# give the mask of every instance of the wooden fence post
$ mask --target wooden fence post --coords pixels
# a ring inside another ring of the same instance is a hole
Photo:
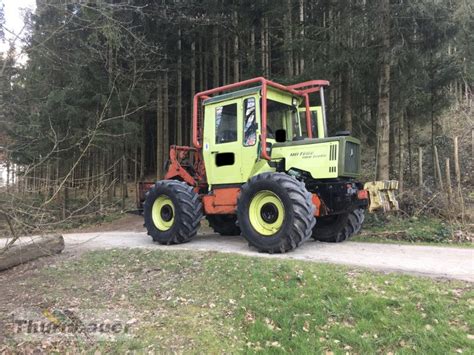
[[[419,186],[422,186],[423,184],[423,151],[421,145],[418,150],[419,162],[419,167],[418,165],[419,171]]]
[[[446,158],[446,180],[448,199],[449,203],[451,203],[452,199],[452,192],[450,172],[450,159],[448,158]]]
[[[461,208],[461,217],[464,222],[464,202],[462,193],[461,176],[461,172],[459,158],[459,144],[457,135],[454,139],[454,163],[456,179],[457,187],[457,192],[459,200],[459,204]]]
[[[461,197],[461,176],[459,158],[459,149],[458,138],[457,135],[454,139],[454,163],[456,179],[458,189],[458,193],[459,193]]]
[[[474,157],[474,128],[472,129],[471,130],[471,158]]]
[[[438,179],[439,186],[441,190],[444,190],[443,184],[443,180],[441,172],[439,158],[438,151],[436,146],[434,146],[435,161],[436,167],[436,171]]]

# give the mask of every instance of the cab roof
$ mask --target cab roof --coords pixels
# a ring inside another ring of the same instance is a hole
[[[261,86],[255,86],[257,87],[253,87],[236,91],[219,95],[203,100],[202,104],[205,105],[216,103],[233,99],[237,98],[254,94],[260,92],[261,88]]]
[[[256,86],[249,88],[235,91],[219,95],[203,100],[202,105],[208,105],[230,100],[251,95],[258,93],[260,93],[262,86]],[[294,97],[293,95],[284,91],[271,87],[266,87],[269,94],[269,98],[278,101],[283,102],[287,100],[291,101],[291,98]],[[297,100],[301,103],[303,99],[299,96]]]

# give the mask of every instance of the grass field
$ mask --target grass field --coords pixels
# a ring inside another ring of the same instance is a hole
[[[8,306],[37,307],[52,309],[73,309],[80,319],[82,311],[93,309],[128,315],[126,321],[130,326],[129,335],[100,340],[77,334],[72,337],[51,339],[47,336],[31,341],[17,336],[4,339],[4,350],[30,349],[39,346],[44,351],[76,350],[121,352],[126,350],[198,353],[249,352],[280,353],[284,352],[336,354],[357,353],[425,353],[430,354],[473,353],[474,315],[474,292],[472,284],[450,281],[440,281],[403,275],[375,273],[331,265],[289,261],[270,260],[215,253],[204,253],[125,250],[88,253],[77,259],[62,261],[31,274],[0,285],[6,299],[11,292],[19,296]],[[6,322],[8,310],[1,306],[0,321]]]

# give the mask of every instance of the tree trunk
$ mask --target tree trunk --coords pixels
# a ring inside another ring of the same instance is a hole
[[[204,67],[205,63],[204,58],[205,58],[203,46],[203,41],[201,37],[199,40],[199,91],[203,91],[205,87],[204,84],[204,75],[205,69]]]
[[[28,243],[18,243],[6,249],[0,249],[0,271],[46,256],[50,256],[61,252],[65,246],[63,237],[59,235],[36,238]]]
[[[268,77],[270,74],[271,69],[270,66],[270,58],[269,39],[268,26],[269,28],[268,19],[265,15],[261,19],[261,31],[260,35],[261,39],[261,72],[263,76]]]
[[[6,189],[8,193],[10,189],[10,162],[11,161],[7,160],[6,165],[7,174],[6,179]]]
[[[62,210],[62,219],[65,220],[67,216],[67,214],[69,195],[68,181],[66,181],[63,187],[64,191],[64,196]]]
[[[292,0],[287,0],[287,4],[285,19],[284,43],[284,45],[286,56],[285,54],[286,59],[285,62],[286,76],[290,78],[294,76],[294,69],[292,43]]]
[[[399,164],[398,168],[399,172],[399,189],[400,193],[402,193],[404,188],[404,173],[405,165],[404,148],[405,150],[404,136],[405,116],[406,112],[405,111],[401,113],[400,117],[398,134],[399,152]]]
[[[108,166],[112,167],[110,168],[109,168],[107,176],[107,187],[108,185],[107,192],[107,198],[108,202],[112,202],[113,190],[115,188],[111,188],[111,186],[116,186],[113,182],[114,178],[114,167],[113,167],[115,163],[114,158],[113,151],[109,150],[107,152],[107,158]]]
[[[218,29],[217,25],[213,25],[212,36],[212,51],[213,59],[212,57],[213,73],[213,87],[215,88],[219,86],[219,57],[220,59],[219,52],[219,42]]]
[[[127,136],[125,130],[125,115],[122,119],[122,132],[123,136],[122,149],[122,161],[121,168],[122,166],[122,171],[121,182],[122,180],[121,207],[122,211],[125,210],[125,201],[128,196],[128,189],[127,185],[128,179],[128,175],[127,144]],[[100,185],[101,180],[98,180],[98,185]],[[97,171],[100,172],[100,167],[98,167]],[[100,161],[98,158],[98,163],[100,166]]]
[[[208,73],[209,67],[209,53],[206,47],[203,53],[202,51],[202,55],[204,56],[203,73],[203,79],[204,77],[203,86],[204,90],[200,90],[202,91],[209,88],[209,71]]]
[[[128,177],[128,162],[126,154],[126,145],[124,142],[124,149],[122,157],[122,179],[121,177],[122,183],[122,192],[121,196],[122,198],[121,205],[122,211],[125,210],[125,203],[126,199],[128,196],[128,189],[127,185]]]
[[[170,144],[169,137],[169,89],[168,72],[165,70],[163,81],[163,116],[163,154],[161,162],[162,169],[164,161],[168,159],[169,147]]]
[[[250,36],[250,57],[249,61],[251,68],[251,73],[254,74],[255,74],[256,68],[256,41],[255,30],[255,26],[252,26]]]
[[[299,50],[300,51],[299,64],[299,75],[303,74],[305,65],[304,53],[304,49],[303,45],[305,37],[305,22],[304,24],[305,16],[304,10],[305,8],[305,2],[304,0],[300,0],[299,3],[299,11],[300,33],[300,38],[301,42]]]
[[[377,149],[377,163],[376,180],[389,180],[389,147],[390,125],[390,38],[390,8],[389,0],[380,0],[379,4],[380,8],[379,17],[381,21],[381,25],[380,29],[382,42],[381,53],[382,62],[380,70],[379,87],[378,115],[377,122],[377,136],[378,140]]]
[[[418,150],[418,184],[420,187],[423,186],[423,150],[421,146],[420,146]]]
[[[452,201],[452,185],[451,180],[450,163],[450,159],[448,158],[446,158],[446,164],[445,162],[446,170],[446,185],[447,187],[448,201],[450,205]]]
[[[233,20],[235,35],[234,33],[233,48],[233,66],[234,82],[238,82],[240,80],[239,65],[239,45],[238,28],[237,30],[238,24],[238,18],[237,11],[233,11]]]
[[[441,191],[445,190],[444,189],[443,182],[443,175],[442,177],[440,162],[438,152],[436,145],[434,146],[435,166],[436,170],[436,174],[438,185]]]
[[[351,90],[350,67],[347,65],[342,75],[342,89],[343,121],[344,129],[352,132],[353,127],[352,116]]]
[[[89,151],[89,153],[87,156],[86,167],[86,171],[85,175],[86,179],[86,195],[88,199],[90,198],[91,188],[91,167],[92,161],[91,163],[92,155]]]
[[[271,72],[271,57],[270,59],[271,53],[270,41],[269,26],[269,22],[268,17],[264,17],[265,27],[265,57],[266,61],[265,70],[265,74],[268,78],[269,77]]]
[[[100,180],[101,184],[100,190],[99,201],[99,211],[103,213],[104,207],[104,194],[105,194],[107,190],[106,190],[108,182],[107,175],[107,155],[105,151],[102,154],[102,163]]]
[[[178,41],[177,45],[178,49],[177,77],[177,85],[176,108],[176,137],[177,135],[176,144],[182,146],[183,145],[182,120],[182,51],[181,28],[178,31]]]
[[[408,155],[409,173],[410,181],[413,181],[413,163],[412,146],[411,141],[412,143],[412,131],[411,127],[412,125],[410,112],[407,108],[406,112],[407,114],[407,141]]]
[[[434,81],[436,80],[435,65],[433,61],[433,51],[431,48],[429,58],[429,64],[430,86],[430,111],[431,133],[431,151],[433,152],[432,157],[432,172],[434,176],[436,176],[435,161],[434,153],[435,141],[435,137],[440,134],[441,128],[439,122],[435,113],[435,94],[436,96]]]
[[[262,16],[261,21],[260,35],[261,53],[261,72],[263,76],[266,76],[266,58],[265,53],[266,55],[265,40],[265,18],[263,17]]]
[[[195,42],[194,39],[191,45],[191,59],[190,80],[190,89],[191,95],[190,99],[191,105],[190,104],[191,110],[191,114],[189,119],[192,119],[191,118],[193,114],[193,101],[196,91],[196,63]],[[192,144],[192,126],[189,132],[189,140],[191,146]]]
[[[142,132],[142,138],[140,142],[140,175],[139,179],[143,181],[145,174],[145,164],[146,144],[146,140],[147,138],[145,120],[145,114],[142,114],[141,118]]]
[[[227,43],[224,41],[222,44],[221,52],[222,54],[222,66],[221,64],[222,72],[222,85],[224,85],[228,84],[229,73],[228,68],[228,56]]]
[[[163,86],[164,84],[160,77],[157,81],[157,86],[156,109],[157,115],[156,128],[157,126],[156,135],[156,178],[161,179],[163,175],[163,164],[162,160],[164,155],[164,122],[163,111],[164,107],[163,96]]]

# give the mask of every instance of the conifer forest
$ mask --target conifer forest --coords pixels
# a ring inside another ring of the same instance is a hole
[[[454,223],[472,223],[474,130],[473,101],[474,3],[466,0],[241,0],[102,0],[90,1],[36,0],[36,10],[25,13],[25,27],[21,38],[11,40],[0,1],[0,40],[10,39],[8,48],[0,56],[0,163],[2,171],[0,186],[0,212],[5,218],[4,228],[15,233],[33,232],[86,221],[90,218],[105,217],[113,211],[133,210],[137,182],[162,179],[170,145],[191,145],[192,98],[197,92],[259,76],[285,85],[315,79],[329,80],[330,85],[326,92],[326,108],[329,132],[347,130],[362,142],[363,176],[365,180],[395,179],[399,181],[400,217],[432,215]]]

